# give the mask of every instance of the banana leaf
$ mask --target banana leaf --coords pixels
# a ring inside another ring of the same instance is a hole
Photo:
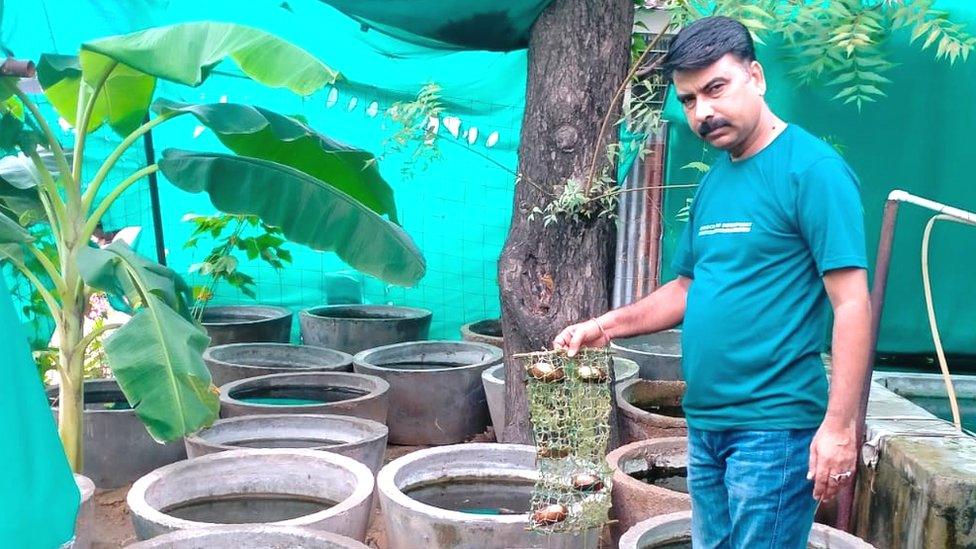
[[[250,78],[267,86],[286,88],[300,95],[308,95],[337,79],[339,74],[307,52],[279,38],[254,28],[229,23],[197,22],[154,28],[125,35],[104,38],[82,44],[80,56],[43,55],[38,64],[38,79],[51,103],[62,117],[77,127],[78,93],[82,81],[90,88],[111,70],[97,101],[87,131],[93,131],[107,122],[118,135],[127,135],[141,123],[149,107],[157,78],[193,86],[203,83],[222,60],[230,59]]]
[[[135,310],[133,317],[104,341],[107,360],[127,399],[154,438],[160,441],[175,440],[209,425],[216,418],[219,402],[208,371],[202,359],[203,351],[209,343],[209,338],[191,319],[188,307],[189,288],[175,272],[140,257],[123,243],[115,242],[105,248],[85,248],[79,251],[77,262],[80,273],[87,284],[94,288],[125,297]]]
[[[424,275],[426,267],[422,255],[408,235],[397,225],[383,218],[353,198],[322,181],[293,168],[265,160],[212,153],[198,153],[168,149],[158,163],[161,171],[176,186],[190,193],[207,192],[216,208],[227,213],[257,215],[268,224],[280,227],[290,241],[324,251],[333,251],[350,266],[390,283],[407,286],[414,284]]]
[[[207,427],[216,419],[219,408],[218,392],[202,359],[202,354],[211,339],[202,331],[178,314],[154,294],[150,293],[145,299],[145,303],[127,323],[105,339],[104,346],[108,363],[128,401],[145,425],[151,436],[158,441],[174,441]]]
[[[10,155],[0,158],[0,207],[11,213],[16,217],[20,224],[25,226],[38,221],[47,222],[47,218],[38,194],[37,187],[40,183],[40,175],[32,160],[22,154]],[[44,149],[36,152],[46,168],[55,179],[59,176],[58,166],[52,153]],[[69,163],[71,159],[70,152],[66,152]]]
[[[131,307],[145,306],[142,294],[132,278],[129,269],[135,270],[143,286],[168,306],[189,322],[195,322],[189,308],[192,301],[192,291],[188,284],[173,270],[158,264],[139,255],[121,241],[116,241],[103,248],[86,247],[78,252],[78,269],[84,281],[90,286],[118,297],[124,297]]]
[[[0,180],[18,189],[24,190],[33,188],[40,184],[40,174],[31,159],[22,154],[3,156],[0,160]],[[59,176],[58,167],[53,154],[48,151],[37,151],[39,157],[47,170],[55,179]],[[71,157],[69,153],[66,157],[70,163]]]
[[[127,135],[141,124],[152,99],[155,88],[155,78],[120,64],[111,73],[106,81],[94,106],[86,131],[91,133],[106,122],[120,135]],[[79,88],[85,76],[79,56],[44,54],[40,58],[37,68],[38,79],[48,100],[58,113],[73,126],[77,126]],[[89,60],[89,73],[108,70],[107,58]],[[101,73],[91,75],[92,82]],[[86,84],[90,91],[92,85]]]
[[[397,221],[393,191],[380,174],[373,154],[345,145],[317,132],[300,121],[259,107],[227,103],[196,105],[184,104],[158,99],[152,109],[158,113],[186,112],[193,115],[202,124],[212,130],[224,145],[239,155],[268,160],[294,168],[327,183],[359,201],[380,215],[387,214],[392,221]]]
[[[23,121],[10,112],[4,112],[0,118],[0,150],[5,151],[12,151],[19,144],[24,125]]]
[[[0,214],[0,244],[23,244],[31,242],[35,239],[28,233],[20,224],[5,215]]]

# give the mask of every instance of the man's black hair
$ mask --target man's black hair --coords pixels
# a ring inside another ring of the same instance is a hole
[[[741,23],[733,18],[722,16],[713,16],[698,20],[685,27],[675,36],[663,61],[662,66],[666,76],[670,79],[675,71],[695,70],[707,67],[714,63],[727,54],[731,53],[744,62],[748,63],[756,59],[753,39],[748,29]]]

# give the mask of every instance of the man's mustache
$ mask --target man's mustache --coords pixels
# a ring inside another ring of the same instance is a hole
[[[714,118],[701,123],[698,128],[698,132],[701,137],[704,137],[708,134],[717,129],[732,125],[727,120],[720,118]]]

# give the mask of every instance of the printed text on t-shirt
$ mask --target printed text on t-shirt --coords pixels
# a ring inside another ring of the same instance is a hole
[[[715,223],[703,225],[699,228],[698,236],[702,236],[726,233],[747,233],[751,232],[752,226],[752,222],[724,222],[722,223]]]

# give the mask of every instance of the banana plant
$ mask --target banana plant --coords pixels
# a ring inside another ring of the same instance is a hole
[[[46,99],[75,132],[70,150],[63,145],[31,95],[16,76],[0,77],[0,150],[22,160],[24,169],[0,172],[0,255],[36,285],[54,319],[59,337],[59,432],[69,460],[76,472],[82,468],[83,364],[86,349],[101,332],[83,333],[84,309],[91,291],[103,291],[125,301],[133,311],[132,319],[104,339],[104,350],[110,367],[128,401],[156,440],[172,441],[211,424],[218,412],[218,397],[201,355],[210,340],[190,313],[191,289],[174,271],[146,259],[119,242],[100,249],[92,244],[92,234],[115,201],[143,178],[157,171],[178,188],[191,193],[207,193],[214,206],[225,213],[258,216],[263,222],[280,228],[286,239],[318,250],[333,251],[349,265],[393,284],[412,285],[424,275],[426,262],[410,238],[399,226],[391,187],[381,178],[370,153],[343,145],[313,130],[302,121],[258,107],[228,103],[184,104],[154,97],[158,79],[193,87],[204,83],[220,63],[233,63],[246,76],[263,85],[305,96],[337,80],[339,74],[301,48],[257,29],[224,23],[201,22],[162,27],[83,43],[77,56],[43,55],[36,63],[37,78]],[[153,129],[181,117],[191,117],[210,129],[230,152],[164,150],[161,158],[110,185],[107,180],[125,151]],[[92,174],[84,173],[87,135],[106,125],[123,139]],[[40,221],[49,224],[57,250],[56,258],[41,253],[24,225]],[[32,272],[26,265],[39,263],[44,273]]]

